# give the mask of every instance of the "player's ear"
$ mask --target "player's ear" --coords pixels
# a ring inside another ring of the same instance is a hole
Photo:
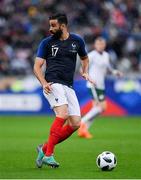
[[[67,26],[65,24],[61,24],[61,27],[64,28]]]

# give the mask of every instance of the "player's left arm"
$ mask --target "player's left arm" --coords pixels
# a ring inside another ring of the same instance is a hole
[[[87,51],[85,47],[85,43],[83,39],[81,37],[79,40],[79,48],[78,53],[80,57],[82,70],[81,73],[82,77],[84,78],[91,83],[93,83],[94,85],[94,83],[90,77],[88,73],[89,69],[89,60]]]
[[[86,57],[80,57],[81,61],[81,65],[82,69],[81,74],[83,78],[84,78],[91,83],[94,84],[93,80],[91,79],[88,73],[89,67],[89,60],[88,56],[84,56]]]

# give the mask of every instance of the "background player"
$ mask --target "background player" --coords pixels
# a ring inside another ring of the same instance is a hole
[[[48,101],[53,109],[55,113],[56,117],[50,129],[50,132],[48,140],[39,150],[38,156],[36,162],[37,166],[42,168],[42,163],[53,167],[58,167],[59,163],[55,161],[54,156],[53,157],[55,145],[63,141],[69,137],[75,130],[79,128],[80,124],[80,109],[77,98],[73,89],[72,90],[74,70],[75,72],[76,58],[77,54],[81,57],[82,71],[82,76],[88,81],[93,82],[89,79],[88,72],[88,67],[89,63],[86,50],[85,49],[85,44],[83,40],[80,36],[68,32],[67,22],[68,24],[67,18],[65,14],[55,14],[49,18],[50,31],[52,35],[42,40],[39,46],[36,59],[35,60],[34,68],[34,72],[36,76],[40,82],[43,88],[43,93],[45,97]],[[42,66],[46,60],[46,67],[45,78],[42,72]]]
[[[95,41],[94,46],[95,50],[92,51],[88,54],[90,62],[89,69],[89,73],[90,77],[94,80],[96,87],[88,82],[87,85],[90,89],[93,97],[94,99],[93,105],[94,105],[90,111],[82,118],[82,121],[81,126],[78,131],[78,136],[85,138],[92,138],[92,136],[88,130],[92,124],[96,116],[97,116],[103,112],[106,108],[105,93],[105,85],[104,83],[107,72],[108,71],[114,75],[119,77],[123,76],[121,72],[117,70],[112,68],[110,64],[110,60],[109,55],[105,50],[106,46],[106,42],[104,38],[100,37],[98,37]]]

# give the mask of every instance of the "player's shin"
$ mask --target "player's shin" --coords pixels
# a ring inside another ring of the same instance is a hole
[[[59,141],[61,136],[61,129],[63,126],[65,122],[65,119],[58,117],[57,116],[53,123],[50,130],[50,134],[48,139],[47,148],[45,155],[47,156],[51,156],[53,154],[55,146]]]
[[[62,142],[63,141],[72,135],[73,132],[77,130],[75,129],[71,126],[69,125],[64,125],[66,126],[62,127],[61,131],[61,135],[60,139],[58,143]]]

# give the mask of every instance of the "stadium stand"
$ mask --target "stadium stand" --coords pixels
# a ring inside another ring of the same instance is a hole
[[[107,39],[108,43],[107,49],[110,53],[112,62],[114,66],[125,72],[132,72],[136,73],[141,71],[141,33],[140,35],[141,27],[141,5],[139,0],[129,1],[131,0],[101,0],[103,1],[95,0],[76,0],[72,2],[71,0],[51,0],[25,0],[21,1],[7,0],[1,0],[0,3],[0,69],[0,77],[7,76],[13,76],[18,75],[23,76],[32,74],[32,67],[38,44],[41,39],[49,35],[48,30],[48,18],[50,14],[59,11],[67,13],[70,23],[69,25],[71,30],[83,36],[87,44],[88,51],[92,50],[92,45],[94,40],[97,36],[101,35]]]

